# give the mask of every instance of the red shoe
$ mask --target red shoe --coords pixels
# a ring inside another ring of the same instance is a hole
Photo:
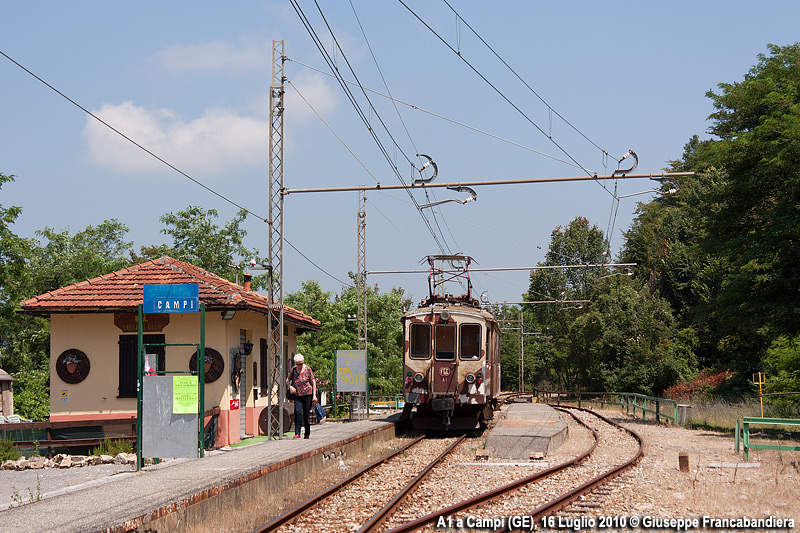
[[[298,434],[297,434],[292,437],[296,439],[300,438],[302,437]]]

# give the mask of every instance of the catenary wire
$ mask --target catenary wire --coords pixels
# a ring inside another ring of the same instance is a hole
[[[101,119],[71,98],[47,82],[1,50],[0,54],[37,80],[79,109],[135,146],[181,175],[228,203],[263,221],[267,222],[267,219],[242,206],[187,174],[143,146],[131,138]],[[285,238],[283,240],[307,261],[319,270],[337,281],[351,288],[351,286],[327,272],[304,254]]]
[[[418,245],[404,232],[384,213],[379,209],[375,203],[367,199],[371,206],[375,209],[400,233],[416,248],[423,254],[425,253],[423,249]]]
[[[391,156],[373,128],[369,119],[364,112],[355,97],[349,89],[333,59],[327,51],[320,38],[310,21],[296,0],[290,0],[291,4],[321,55],[327,64],[348,99],[351,103],[392,170],[403,185],[405,185],[405,181],[393,161]],[[406,190],[408,194],[440,250],[445,250],[432,226],[414,198],[412,191]],[[354,78],[359,81],[347,59],[343,51],[336,42],[335,37],[321,10],[317,4],[318,10],[322,16],[326,26],[335,43],[334,52],[338,49]],[[369,104],[370,115],[374,112],[394,143],[393,138],[383,122],[363,89],[361,90]],[[409,158],[401,151],[402,155],[413,165]]]
[[[251,211],[187,174],[145,147],[106,122],[74,100],[56,88],[8,55],[0,49],[1,54],[17,66],[92,118],[135,146],[165,165],[204,189],[228,203],[266,222],[266,218]]]
[[[456,15],[457,19],[465,24],[469,29],[501,62],[505,66],[513,73],[516,78],[520,80],[548,109],[587,141],[598,149],[605,156],[609,156],[608,152],[597,144],[553,108],[500,56],[484,39],[451,5],[447,0],[443,0],[444,4]]]
[[[353,286],[345,282],[334,276],[318,265],[304,254],[292,244],[289,240],[284,237],[284,241],[293,249],[307,261],[319,270],[328,276],[344,285],[349,288],[353,288]]]
[[[291,81],[287,79],[287,82],[307,105],[329,130],[341,143],[347,150],[373,179],[378,183],[380,182],[375,176],[349,147],[345,142],[328,123],[317,111],[314,107]]]
[[[379,75],[388,94],[400,122],[415,152],[419,154],[420,151],[415,143],[399,109],[386,80],[365,30],[359,18],[352,0],[348,0],[359,28],[367,46]],[[431,209],[431,215],[446,247],[447,243],[437,217],[437,209]],[[429,193],[426,189],[425,193],[429,204],[430,202]],[[453,238],[453,236],[448,226],[448,231]],[[452,253],[448,246],[448,253]],[[436,201],[435,194],[431,193]],[[446,228],[448,224],[444,221]]]
[[[556,141],[549,135],[534,121],[515,104],[495,85],[475,67],[461,54],[460,54],[425,21],[402,0],[397,1],[404,7],[421,23],[430,31],[449,49],[455,54],[474,72],[483,80],[504,100],[510,105],[531,124],[546,137],[564,154],[590,176],[594,174],[584,167]],[[598,184],[603,185],[598,180]]]
[[[576,168],[581,169],[582,167],[570,161],[553,156],[535,149],[497,135],[456,120],[436,113],[421,107],[390,96],[368,88],[359,86],[362,89],[384,98],[391,99],[396,102],[421,112],[487,136],[553,160]],[[287,60],[326,76],[334,77],[336,76],[294,59],[287,57]],[[355,82],[344,80],[347,84],[358,86]]]

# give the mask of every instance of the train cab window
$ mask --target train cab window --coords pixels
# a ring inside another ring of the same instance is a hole
[[[435,359],[449,361],[455,360],[456,341],[456,326],[453,324],[436,324],[435,343]]]
[[[431,343],[431,326],[427,323],[412,323],[410,326],[410,342],[409,349],[411,358],[428,359],[430,358]]]
[[[466,360],[476,360],[480,358],[481,342],[481,328],[480,324],[462,324],[460,328],[460,358]]]

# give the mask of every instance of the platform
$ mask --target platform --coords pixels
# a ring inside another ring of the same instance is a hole
[[[249,531],[267,521],[253,516],[247,509],[259,507],[269,512],[270,498],[281,498],[294,482],[313,476],[332,455],[354,455],[376,443],[394,438],[394,421],[398,415],[347,423],[328,422],[312,427],[311,439],[288,439],[267,441],[223,451],[206,452],[205,457],[198,459],[172,459],[138,472],[121,473],[85,483],[77,471],[73,485],[67,485],[53,495],[43,494],[43,500],[0,511],[0,531],[19,533],[28,532],[127,531],[131,530],[150,531],[219,531],[235,525],[232,529]],[[13,477],[2,481],[14,484]],[[11,477],[16,472],[6,472]]]
[[[487,434],[485,444],[490,460],[494,458],[512,459],[520,461],[526,461],[538,457],[544,457],[560,445],[567,437],[568,429],[559,412],[547,405],[535,403],[511,403],[499,414],[500,418]]]

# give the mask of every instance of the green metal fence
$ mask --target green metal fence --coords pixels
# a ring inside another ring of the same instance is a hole
[[[773,425],[781,426],[786,425],[800,425],[800,419],[794,419],[766,418],[758,417],[743,417],[741,425],[738,419],[736,423],[735,436],[735,446],[737,456],[739,452],[740,435],[741,433],[744,452],[744,457],[745,461],[749,461],[749,450],[754,449],[785,450],[796,451],[800,451],[800,446],[793,445],[759,444],[750,442],[750,424]]]
[[[666,420],[678,425],[684,426],[687,421],[687,413],[690,406],[680,404],[675,400],[655,397],[634,393],[598,392],[576,392],[558,391],[536,390],[537,401],[554,402],[558,405],[562,403],[577,403],[579,407],[585,402],[600,403],[602,409],[606,405],[617,405],[627,412],[635,417],[641,416],[642,420],[647,420],[649,414],[659,422]]]

